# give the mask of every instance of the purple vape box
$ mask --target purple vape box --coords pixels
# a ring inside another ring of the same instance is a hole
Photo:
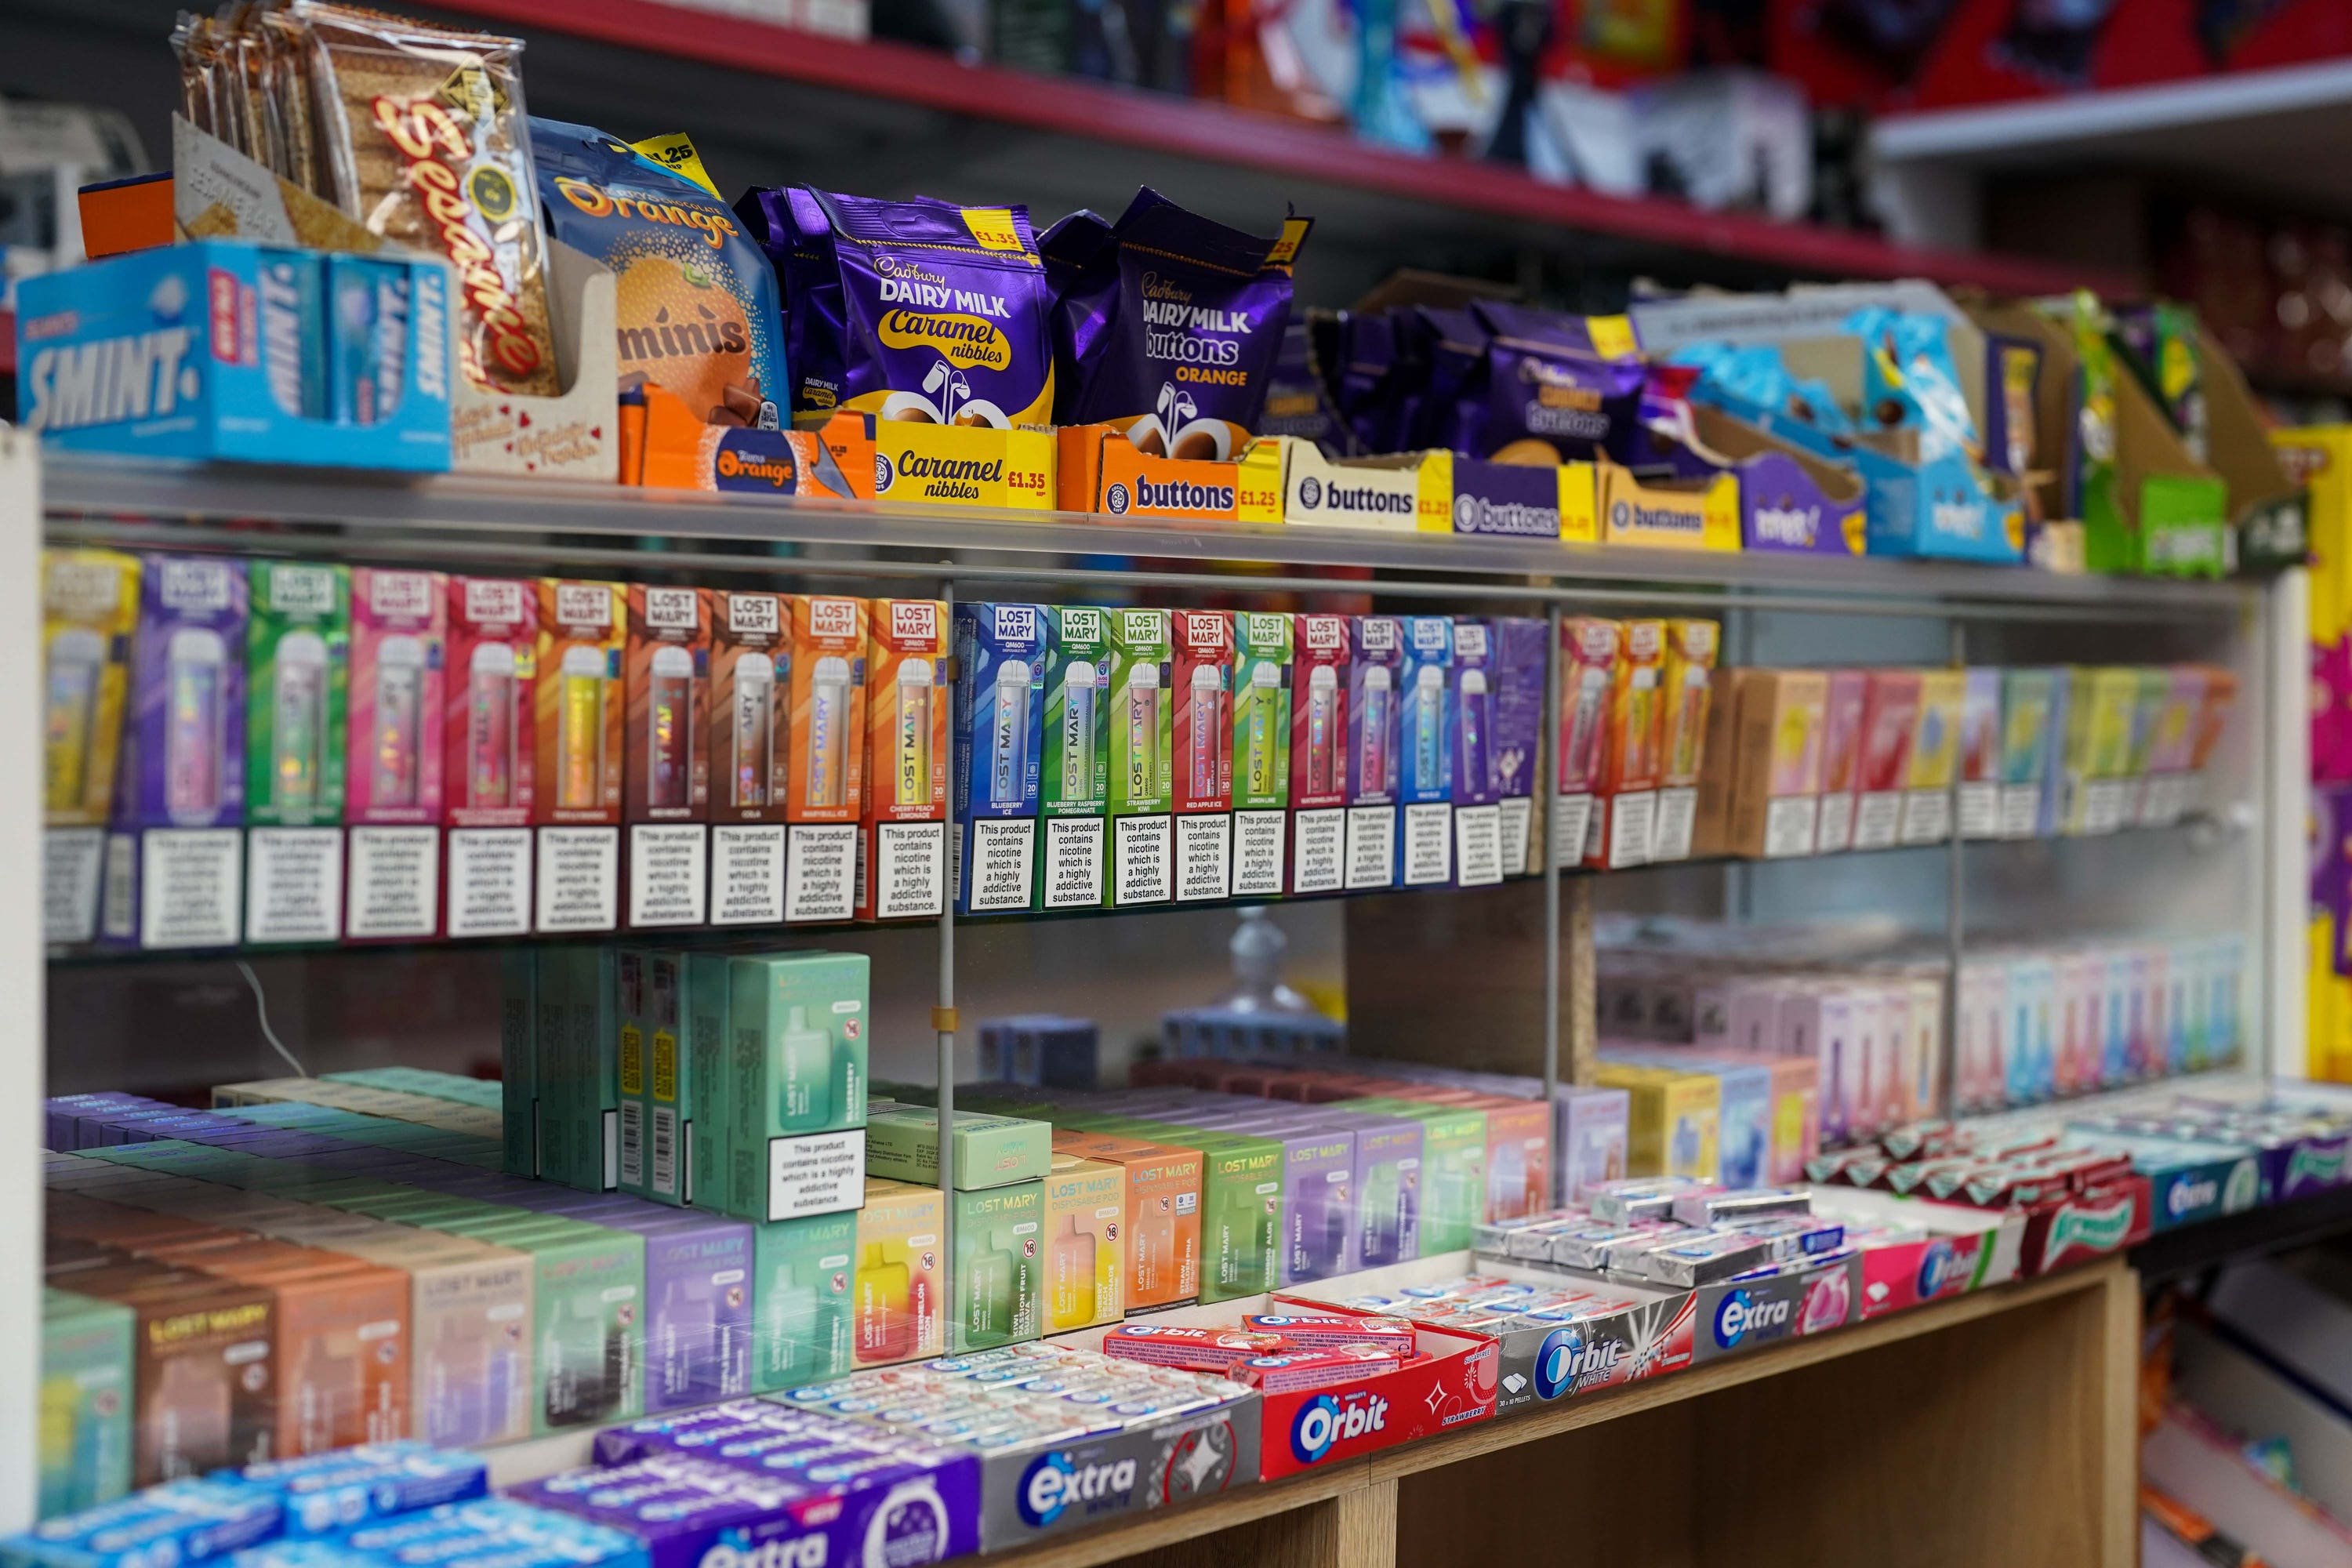
[[[1419,1258],[1420,1178],[1425,1128],[1420,1121],[1366,1112],[1326,1110],[1318,1114],[1329,1124],[1354,1131],[1357,1268],[1369,1269]]]
[[[749,1394],[752,1313],[751,1273],[753,1236],[749,1223],[713,1216],[677,1217],[680,1212],[659,1205],[646,1205],[671,1219],[645,1226],[646,1329],[645,1408],[650,1412],[708,1404]]]
[[[1490,621],[1465,616],[1454,620],[1454,659],[1447,678],[1454,687],[1455,726],[1451,751],[1450,796],[1456,806],[1486,805],[1496,797],[1493,756],[1494,684],[1497,676],[1494,665]]]
[[[1529,856],[1537,766],[1541,749],[1547,682],[1548,623],[1532,617],[1499,617],[1488,620],[1493,709],[1491,746],[1495,796],[1501,804],[1505,877],[1521,876],[1534,869]]]
[[[1392,616],[1363,616],[1355,619],[1348,715],[1349,731],[1348,795],[1350,805],[1387,805],[1396,801],[1399,780],[1398,749],[1402,708],[1399,700],[1402,664],[1402,623]]]

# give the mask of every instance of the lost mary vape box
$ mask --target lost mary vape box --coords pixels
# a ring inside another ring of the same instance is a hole
[[[350,574],[337,564],[259,561],[250,564],[247,660],[246,942],[333,942],[341,935],[345,785],[345,713],[350,642]]]
[[[1406,887],[1443,885],[1452,879],[1454,740],[1456,706],[1452,680],[1454,622],[1448,616],[1404,616],[1400,621],[1402,658],[1397,688],[1399,700],[1398,795],[1402,808],[1397,857],[1397,879]]]
[[[1235,625],[1231,612],[1213,610],[1170,611],[1171,800],[1174,815],[1174,895],[1177,902],[1221,900],[1229,894],[1234,821]]]
[[[1939,844],[1950,836],[1953,822],[1952,795],[1958,780],[1961,752],[1961,733],[1967,693],[1967,672],[1959,669],[1927,669],[1918,674],[1918,700],[1906,776],[1906,787],[1899,839],[1905,845]]]
[[[1230,742],[1234,821],[1230,890],[1234,897],[1279,897],[1285,889],[1291,781],[1293,616],[1286,612],[1236,611],[1231,616],[1234,634]]]
[[[44,837],[45,937],[50,942],[86,942],[95,935],[109,814],[115,792],[132,641],[139,619],[142,563],[133,555],[96,550],[49,550],[43,552],[44,748]]]
[[[709,589],[711,631],[709,659],[708,800],[710,833],[709,923],[716,927],[781,923],[784,918],[785,845],[784,816],[790,779],[790,599],[775,593]]]
[[[1346,792],[1348,806],[1345,854],[1345,887],[1349,891],[1395,886],[1398,832],[1400,694],[1403,659],[1403,627],[1397,616],[1365,616],[1355,618],[1346,704]]]
[[[356,568],[351,575],[350,754],[345,940],[411,940],[436,935],[439,931],[441,821],[444,806],[444,672],[446,634],[446,579],[441,573]]]
[[[859,825],[866,800],[867,603],[861,599],[824,595],[794,595],[791,602],[791,754],[784,919],[788,921],[847,921],[854,917]]]
[[[1667,629],[1664,621],[1643,619],[1622,622],[1622,638],[1609,689],[1594,804],[1584,845],[1584,863],[1609,870],[1644,864],[1651,858],[1654,834],[1664,722],[1662,682]]]
[[[152,949],[235,946],[241,936],[243,773],[247,579],[240,564],[222,559],[161,555],[144,561],[137,628],[131,641],[129,700],[124,713],[113,812],[105,853],[100,922],[102,941]]]
[[[1530,617],[1498,617],[1488,620],[1492,694],[1491,768],[1498,814],[1502,868],[1505,878],[1523,876],[1536,869],[1530,859],[1534,847],[1534,797],[1544,747],[1543,730],[1548,673],[1548,624]]]
[[[1344,889],[1348,784],[1350,633],[1349,618],[1339,615],[1300,614],[1293,617],[1288,761],[1291,850],[1288,889],[1293,895],[1337,891]]]
[[[1658,801],[1652,838],[1652,862],[1670,862],[1688,858],[1692,848],[1699,782],[1705,766],[1713,672],[1718,651],[1718,624],[1709,620],[1676,619],[1664,623]]]
[[[1499,808],[1496,804],[1493,722],[1498,671],[1494,668],[1491,622],[1461,616],[1454,621],[1452,666],[1449,679],[1453,722],[1448,731],[1450,791],[1454,805],[1454,882],[1458,887],[1493,885],[1504,876]]]
[[[631,584],[626,590],[628,625],[624,669],[625,713],[624,817],[627,821],[625,924],[633,929],[702,925],[705,920],[708,854],[709,761],[707,750],[711,635],[709,597],[701,588]]]
[[[1958,831],[1964,839],[1989,839],[2000,837],[2000,795],[2002,669],[1979,667],[1967,669],[1960,721],[1960,760]]]
[[[535,699],[535,820],[537,830],[534,928],[542,934],[610,931],[617,924],[624,770],[624,658],[626,638],[626,589],[618,583],[542,578],[540,582]]]
[[[724,1188],[702,1199],[740,1217],[771,1223],[856,1208],[864,1182],[869,1042],[866,1032],[870,984],[866,955],[800,952],[734,958],[728,967],[729,1047],[719,1100],[729,1114]]]
[[[951,749],[949,606],[942,601],[882,598],[870,605],[867,665],[867,757],[863,818],[856,857],[856,913],[859,919],[883,921],[935,917],[945,908],[948,858],[946,837]]]
[[[1620,621],[1572,616],[1560,622],[1560,646],[1556,651],[1562,671],[1559,691],[1559,751],[1550,834],[1552,860],[1562,867],[1581,864],[1599,785],[1608,725],[1611,688],[1623,643],[1624,628]]]
[[[1819,766],[1820,796],[1815,853],[1825,854],[1843,852],[1852,847],[1856,808],[1863,728],[1870,679],[1866,670],[1843,669],[1827,671]]]
[[[954,819],[959,836],[953,860],[956,907],[959,913],[1026,911],[1031,906],[1035,876],[1041,767],[1045,747],[1050,613],[1046,606],[1031,604],[958,604],[954,610],[955,681],[953,710]],[[1080,752],[1091,749],[1091,712],[1084,720],[1088,737]],[[1090,773],[1090,758],[1080,755],[1076,771]]]
[[[1904,669],[1882,669],[1870,672],[1864,703],[1856,774],[1856,804],[1851,847],[1859,850],[1889,848],[1900,841],[1910,762],[1921,700],[1921,671]]]
[[[532,817],[538,757],[535,734],[540,595],[538,584],[529,580],[451,576],[448,581],[445,733],[445,933],[451,938],[527,936],[532,928]]]
[[[1111,901],[1116,907],[1169,901],[1174,895],[1172,726],[1166,671],[1171,659],[1170,611],[1123,607],[1106,612],[1109,626],[1108,778],[1108,805],[1112,839]]]
[[[1110,619],[1117,612],[1092,606],[1044,606],[1045,647],[1040,700],[1043,708],[1037,810],[1043,833],[1032,900],[1034,907],[1049,910],[1099,907],[1104,901],[1110,720]]]

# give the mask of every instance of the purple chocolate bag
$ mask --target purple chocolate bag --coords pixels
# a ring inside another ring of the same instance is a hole
[[[1644,371],[1626,331],[1622,348],[1597,342],[1594,324],[1582,318],[1496,301],[1478,301],[1471,308],[1491,334],[1482,378],[1465,387],[1461,400],[1465,451],[1499,461],[1542,465],[1608,456],[1622,463],[1631,460],[1626,447],[1638,431]]]
[[[840,278],[834,253],[831,229],[812,191],[798,187],[750,190],[735,205],[736,215],[769,258],[782,297],[791,416],[796,425],[819,426],[841,405],[844,384],[844,321]]]
[[[1144,451],[1192,458],[1231,458],[1257,429],[1291,306],[1293,261],[1312,220],[1289,216],[1276,240],[1250,236],[1192,214],[1146,187],[1117,222],[1103,228],[1093,214],[1075,215],[1047,234],[1057,276],[1064,276],[1054,311],[1055,353],[1064,381],[1056,416],[1061,424],[1108,423],[1121,429]]]
[[[1460,406],[1465,387],[1482,374],[1489,334],[1481,320],[1468,309],[1418,307],[1414,310],[1427,336],[1429,365],[1425,383],[1412,397],[1405,415],[1407,446],[1412,449],[1438,448],[1469,451],[1462,426]]]

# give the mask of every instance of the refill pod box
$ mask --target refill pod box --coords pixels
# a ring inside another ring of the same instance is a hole
[[[1448,741],[1449,791],[1453,805],[1453,879],[1456,886],[1485,886],[1498,883],[1504,874],[1499,808],[1496,804],[1494,723],[1500,671],[1495,666],[1491,622],[1460,616],[1453,622],[1453,655],[1449,675],[1451,723]]]
[[[1220,900],[1229,895],[1231,881],[1236,697],[1234,615],[1224,611],[1179,610],[1170,612],[1171,784],[1173,811],[1175,897],[1178,902]]]
[[[1399,621],[1402,660],[1397,673],[1396,700],[1398,704],[1397,795],[1402,806],[1397,854],[1397,879],[1406,887],[1442,885],[1453,876],[1453,777],[1456,747],[1457,701],[1453,681],[1454,622],[1447,616],[1405,616]]]
[[[866,1032],[869,984],[868,960],[862,954],[796,952],[732,959],[728,967],[729,1046],[720,1098],[729,1118],[724,1192],[711,1195],[726,1212],[769,1224],[856,1207],[865,1170],[868,1042]]]
[[[529,935],[532,921],[532,824],[537,774],[536,716],[540,595],[538,584],[523,580],[453,576],[448,579],[446,702],[444,716],[446,857],[444,931],[452,938]]]
[[[617,921],[625,747],[624,658],[626,637],[626,589],[616,583],[546,579],[540,581],[535,700],[537,860],[534,927],[541,934],[609,931]]]
[[[868,607],[863,599],[797,595],[791,599],[791,756],[785,912],[787,921],[846,921],[855,914],[858,831],[865,806],[867,697]]]
[[[1234,821],[1229,891],[1235,897],[1280,897],[1286,889],[1291,771],[1294,617],[1286,612],[1235,611],[1232,616],[1234,637],[1230,747]]]
[[[341,932],[342,820],[345,795],[345,708],[350,646],[350,574],[342,565],[257,561],[250,564],[247,647],[246,942],[255,943],[296,941],[333,942]]]
[[[1532,873],[1534,795],[1543,752],[1549,627],[1546,622],[1528,617],[1498,617],[1486,622],[1491,641],[1492,727],[1490,744],[1493,791],[1498,806],[1501,868],[1506,878]]]
[[[440,573],[359,568],[352,572],[349,715],[352,759],[347,791],[349,834],[344,933],[348,940],[429,938],[439,931],[441,824],[444,808],[444,674],[446,636],[446,578]]]
[[[955,680],[953,710],[955,854],[952,860],[958,913],[1025,911],[1031,908],[1037,867],[1037,828],[1043,754],[1047,740],[1045,719],[1052,611],[1034,604],[958,604],[954,611]],[[1090,660],[1080,681],[1088,707],[1076,772],[1090,779],[1094,726],[1090,702],[1096,671]]]
[[[1041,695],[1043,711],[1037,807],[1042,830],[1033,907],[1050,910],[1100,907],[1104,900],[1108,848],[1105,816],[1109,797],[1109,759],[1112,738],[1110,629],[1115,612],[1095,606],[1044,606],[1046,647]]]
[[[1301,613],[1293,617],[1289,697],[1288,793],[1292,845],[1287,890],[1295,895],[1337,891],[1346,887],[1346,836],[1348,791],[1351,627],[1347,616]]]
[[[709,694],[708,800],[710,826],[709,924],[718,927],[782,923],[785,910],[786,808],[791,779],[791,599],[783,595],[715,588],[708,592],[711,629]]]
[[[100,936],[107,942],[151,948],[234,947],[240,936],[245,698],[247,579],[242,566],[222,559],[161,555],[144,561],[137,627],[131,645],[130,696],[122,725],[116,792],[104,866]]]
[[[711,627],[709,596],[700,588],[632,584],[626,590],[628,620],[625,666],[624,817],[628,825],[626,924],[632,928],[699,926],[705,922],[708,855],[709,763],[707,742]]]
[[[1365,616],[1355,618],[1347,700],[1345,887],[1349,891],[1394,887],[1396,880],[1402,722],[1400,697],[1404,656],[1402,622],[1392,616]]]
[[[857,1214],[853,1294],[852,1364],[864,1368],[940,1354],[943,1338],[942,1258],[940,1247],[943,1201],[940,1189],[877,1179],[865,1180]]]
[[[1118,906],[1170,901],[1174,896],[1172,710],[1167,676],[1171,656],[1170,611],[1126,608],[1106,612],[1110,632],[1108,705],[1108,809],[1112,839],[1111,902]]]
[[[1118,1291],[1126,1311],[1136,1312],[1190,1302],[1200,1291],[1202,1153],[1198,1149],[1057,1127],[1054,1135],[1054,1151],[1122,1168],[1127,1215],[1121,1242],[1127,1271]]]
[[[946,839],[953,696],[949,661],[950,628],[948,605],[937,600],[874,600],[869,610],[867,762],[862,828],[857,846],[855,912],[862,920],[935,918],[945,907],[948,854]]]
[[[1610,711],[1610,692],[1623,643],[1624,628],[1620,622],[1585,617],[1564,618],[1557,657],[1561,664],[1559,741],[1551,833],[1552,858],[1562,866],[1579,865],[1584,857],[1600,779]]]
[[[96,932],[106,826],[114,795],[132,641],[140,613],[141,561],[132,555],[97,550],[47,550],[43,554],[45,937],[50,942],[88,942]]]
[[[1622,622],[1622,636],[1610,685],[1594,800],[1584,846],[1585,864],[1612,869],[1648,863],[1654,843],[1664,714],[1661,686],[1665,651],[1665,623],[1654,619]]]

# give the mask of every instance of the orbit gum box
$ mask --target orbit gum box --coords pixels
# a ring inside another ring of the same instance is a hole
[[[542,578],[539,583],[538,651],[535,666],[535,822],[539,825],[535,929],[541,933],[611,931],[617,920],[624,758],[624,659],[627,625],[625,588],[616,583]]]
[[[944,907],[947,864],[946,826],[951,752],[950,624],[948,605],[934,600],[881,599],[871,602],[866,666],[867,766],[856,868],[856,913],[862,920],[892,920],[936,917]]]
[[[855,911],[858,826],[865,805],[866,741],[868,609],[865,600],[824,595],[793,595],[790,603],[791,745],[785,912],[786,921],[847,920]]]
[[[627,632],[624,668],[625,718],[624,816],[628,825],[626,924],[632,928],[701,925],[705,919],[709,772],[705,738],[709,723],[710,604],[705,590],[687,586],[632,584],[626,588]]]
[[[535,584],[525,580],[453,576],[448,579],[444,801],[446,901],[444,930],[451,938],[527,935],[532,927],[530,831],[537,770],[535,735],[539,595]]]
[[[1339,890],[1344,885],[1348,788],[1349,687],[1349,623],[1342,615],[1298,614],[1293,619],[1288,755],[1292,845],[1288,891],[1297,894]]]
[[[781,923],[784,916],[785,814],[791,779],[790,685],[791,600],[787,595],[758,591],[709,589],[711,634],[709,691],[709,815],[711,825],[709,921],[715,926]]]

